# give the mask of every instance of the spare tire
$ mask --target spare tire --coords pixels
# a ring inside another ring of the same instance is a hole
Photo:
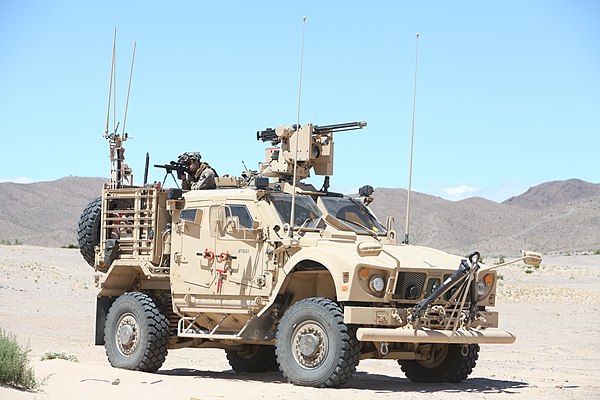
[[[102,197],[98,197],[90,202],[86,207],[81,215],[78,225],[78,229],[77,233],[80,252],[84,259],[90,266],[95,267],[95,247],[99,245],[100,241],[100,222],[102,201]]]

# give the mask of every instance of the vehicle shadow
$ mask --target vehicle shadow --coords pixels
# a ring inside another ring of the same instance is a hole
[[[497,393],[518,394],[520,390],[528,387],[529,383],[518,381],[497,380],[485,378],[471,378],[459,383],[414,383],[406,378],[363,372],[356,372],[351,379],[341,388],[372,391],[378,393],[408,393],[412,392],[427,393]],[[246,373],[237,373],[232,370],[218,371],[207,371],[185,368],[176,368],[168,370],[161,370],[157,373],[162,375],[217,379],[229,381],[259,382],[270,383],[288,383],[280,372]]]
[[[514,393],[519,393],[519,389],[527,388],[529,384],[525,382],[517,381],[498,380],[485,378],[470,378],[460,383],[414,383],[404,377],[399,377],[363,372],[356,372],[348,383],[344,387],[350,388],[371,390],[382,393],[389,392],[409,392],[432,393],[442,392],[449,393],[505,393],[509,394]]]

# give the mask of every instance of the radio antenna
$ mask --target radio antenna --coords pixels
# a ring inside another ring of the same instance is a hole
[[[113,94],[113,132],[116,136],[118,130],[117,113],[117,99],[116,95],[117,87],[116,80],[117,76],[116,65],[116,26],[115,31],[114,38],[115,42],[113,45],[113,57],[112,61],[113,79],[112,78],[113,88],[112,90]]]
[[[109,130],[109,123],[110,115],[111,101],[113,85],[113,80],[115,72],[115,64],[116,42],[116,26],[114,29],[113,47],[111,65],[109,82],[108,101],[106,121],[104,136],[108,138]]]
[[[136,42],[134,42],[128,89],[126,101],[122,133],[120,136],[118,133],[119,124],[116,119],[116,111],[117,107],[116,102],[116,26],[114,31],[112,56],[108,96],[108,103],[105,129],[104,136],[109,142],[109,154],[111,162],[111,171],[110,188],[120,188],[124,186],[124,181],[127,180],[131,186],[133,183],[133,177],[132,172],[128,165],[124,163],[124,155],[125,149],[122,144],[127,140],[127,134],[125,131],[125,124],[127,116],[128,106],[135,54]],[[110,119],[111,113],[111,106],[113,110],[113,131],[109,132]]]
[[[413,103],[412,117],[411,138],[410,152],[409,171],[409,178],[407,196],[407,207],[406,211],[405,232],[405,236],[403,242],[405,244],[409,244],[409,230],[410,208],[411,187],[412,183],[413,156],[414,138],[415,115],[416,101],[417,74],[418,58],[418,54],[419,34],[417,31],[416,36],[416,46],[415,59],[414,80]]]
[[[295,216],[295,194],[296,190],[297,168],[298,144],[298,139],[300,127],[300,120],[301,100],[302,86],[303,64],[303,55],[305,31],[305,28],[307,17],[303,16],[302,20],[303,20],[302,36],[301,47],[300,70],[299,83],[298,100],[297,113],[297,119],[295,139],[294,162],[294,166],[292,188],[292,195],[290,219],[290,223],[289,238],[293,237],[294,224]]]
[[[122,128],[122,134],[125,139],[126,135],[125,128],[127,117],[128,105],[130,94],[131,84],[133,71],[135,55],[136,45],[136,41],[134,41],[133,48],[131,65],[130,69],[130,73],[128,85],[128,90],[126,98],[126,103],[125,107],[124,118]]]

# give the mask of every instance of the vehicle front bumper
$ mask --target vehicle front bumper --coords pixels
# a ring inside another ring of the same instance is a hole
[[[356,335],[359,341],[378,342],[424,343],[472,344],[511,344],[516,340],[516,336],[510,332],[496,329],[477,330],[473,329],[444,330],[426,329],[424,328],[414,329],[407,327],[399,328],[358,328]]]
[[[446,330],[423,327],[416,329],[408,322],[407,309],[387,307],[373,307],[345,306],[344,311],[344,323],[358,325],[357,335],[358,341],[413,343],[437,343],[460,344],[473,344],[477,343],[488,344],[510,344],[516,340],[516,336],[509,332],[498,329],[498,313],[490,311],[481,312],[484,320],[477,321],[477,325],[469,329]]]

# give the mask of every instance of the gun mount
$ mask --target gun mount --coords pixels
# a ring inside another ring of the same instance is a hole
[[[361,129],[367,125],[365,121],[353,122],[320,126],[309,124],[300,127],[296,125],[288,126],[280,126],[274,129],[270,128],[257,132],[257,140],[268,141],[275,147],[266,148],[265,160],[260,165],[259,175],[275,178],[285,182],[292,182],[294,174],[294,160],[296,160],[297,170],[297,180],[299,181],[310,176],[310,169],[313,168],[316,175],[324,175],[328,176],[333,174],[333,164],[334,146],[333,133],[352,130]]]

